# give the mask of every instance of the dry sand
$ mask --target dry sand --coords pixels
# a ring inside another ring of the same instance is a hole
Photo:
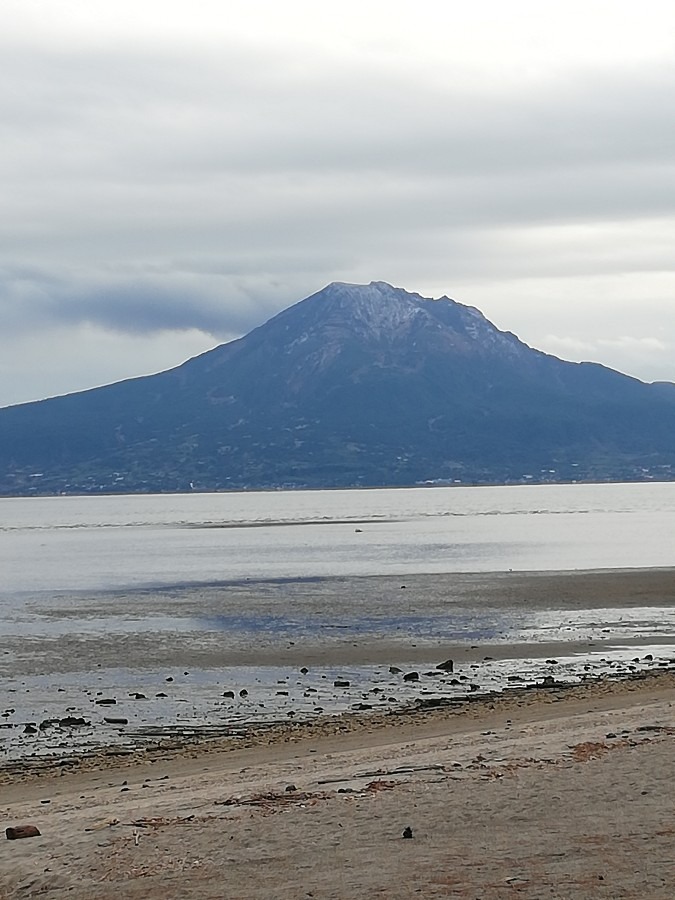
[[[0,811],[5,825],[36,824],[42,837],[0,842],[0,897],[7,898],[247,898],[437,898],[672,898],[675,894],[675,861],[672,789],[675,766],[675,674],[664,672],[621,682],[602,681],[573,688],[530,691],[468,704],[459,710],[440,709],[380,718],[351,717],[297,729],[277,729],[236,749],[220,744],[163,755],[91,760],[78,769],[15,775],[0,786]],[[402,838],[405,827],[412,828],[412,839]]]

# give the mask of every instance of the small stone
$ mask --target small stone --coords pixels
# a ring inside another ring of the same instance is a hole
[[[334,687],[343,688],[349,687],[351,683],[347,680],[337,679],[334,682]]]
[[[437,665],[436,668],[447,672],[454,672],[454,661],[451,659],[449,659]]]
[[[409,682],[418,681],[420,677],[418,671],[412,671],[404,674],[403,679],[405,682]]]
[[[59,720],[59,727],[73,727],[86,726],[92,724],[83,717],[67,716]]]
[[[223,692],[223,697],[226,698],[230,699],[234,699],[235,695],[234,691],[230,690]]]
[[[248,692],[246,689],[242,689],[241,691],[240,689],[239,695],[240,697],[244,698],[248,696]]]
[[[37,827],[32,825],[23,825],[19,826],[9,827],[5,830],[7,840],[13,840],[25,838],[41,836],[41,833]]]
[[[295,784],[290,784],[285,787],[285,792],[289,793],[297,791],[297,788]]]
[[[405,839],[412,839],[413,837],[413,832],[411,827],[409,826],[405,826],[407,827],[403,830],[402,837]]]

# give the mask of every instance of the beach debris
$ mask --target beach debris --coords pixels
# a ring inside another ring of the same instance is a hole
[[[391,790],[398,786],[400,782],[394,781],[376,780],[367,784],[364,791],[368,793],[374,793],[385,790]]]
[[[168,826],[190,824],[198,820],[194,814],[183,817],[142,817],[129,822],[122,823],[122,824],[133,828],[135,833],[138,829],[157,828]],[[116,819],[113,824],[119,824]]]
[[[604,742],[593,742],[589,741],[580,743],[571,747],[572,753],[572,758],[577,762],[584,762],[601,757],[612,748]]]
[[[437,665],[436,668],[443,671],[450,672],[454,672],[454,661],[451,659],[447,659],[447,660]]]
[[[404,682],[418,681],[420,678],[419,672],[416,671],[412,671],[404,674],[403,678]]]
[[[410,826],[406,826],[403,831],[402,836],[405,839],[412,839],[413,837],[413,832],[411,827]]]
[[[115,698],[102,698],[94,701],[98,705],[116,705],[117,702]]]
[[[119,819],[115,818],[110,818],[112,819],[107,819],[97,822],[92,825],[85,828],[85,832],[97,831],[106,828],[112,827],[119,824]]]
[[[390,769],[381,769],[358,772],[352,774],[348,776],[329,778],[318,780],[318,785],[323,785],[343,782],[366,778],[377,778],[378,780],[370,783],[379,786],[379,788],[372,788],[368,785],[371,790],[380,789],[383,784],[390,788],[394,786],[399,782],[391,781],[382,781],[382,776],[388,776],[407,775],[428,772],[446,772],[446,767],[441,764],[430,764],[432,765],[401,766]]]
[[[124,725],[128,724],[128,719],[123,717],[104,717],[104,722],[108,724],[115,725]]]
[[[327,799],[331,796],[324,792],[317,792],[313,793],[295,790],[295,791],[279,793],[269,792],[261,793],[246,797],[233,796],[224,800],[214,801],[214,805],[223,806],[250,806],[260,808],[269,812],[274,812],[281,808],[295,804],[303,806],[312,805],[321,800]]]
[[[41,836],[41,833],[37,827],[33,825],[19,825],[21,826],[6,827],[6,838],[9,840],[13,840],[25,838]]]

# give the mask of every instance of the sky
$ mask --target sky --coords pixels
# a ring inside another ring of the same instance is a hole
[[[234,339],[332,281],[385,281],[426,296],[447,296],[481,310],[492,322],[537,348],[569,360],[593,360],[647,381],[675,379],[675,4],[658,0],[542,0],[287,1],[240,0],[1,0],[0,22],[0,406],[48,397],[169,368],[222,342]]]

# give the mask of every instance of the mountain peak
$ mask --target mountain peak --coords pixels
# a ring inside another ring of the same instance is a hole
[[[381,343],[398,343],[412,339],[410,334],[424,331],[429,335],[434,335],[434,343],[457,347],[461,344],[480,352],[482,348],[500,349],[510,355],[526,347],[512,333],[501,331],[484,317],[478,309],[460,303],[446,296],[432,298],[394,286],[384,281],[372,281],[367,284],[332,282],[320,291],[281,314],[286,315],[307,305],[312,309],[314,326],[322,330],[328,328],[359,335],[364,339],[374,339]]]
[[[382,340],[399,336],[408,331],[414,320],[425,313],[421,306],[423,298],[382,281],[373,281],[368,284],[355,284],[336,282],[329,285],[314,298],[321,297],[323,310],[328,316],[327,322],[332,325],[346,326],[352,330]],[[328,310],[324,309],[327,301]]]

